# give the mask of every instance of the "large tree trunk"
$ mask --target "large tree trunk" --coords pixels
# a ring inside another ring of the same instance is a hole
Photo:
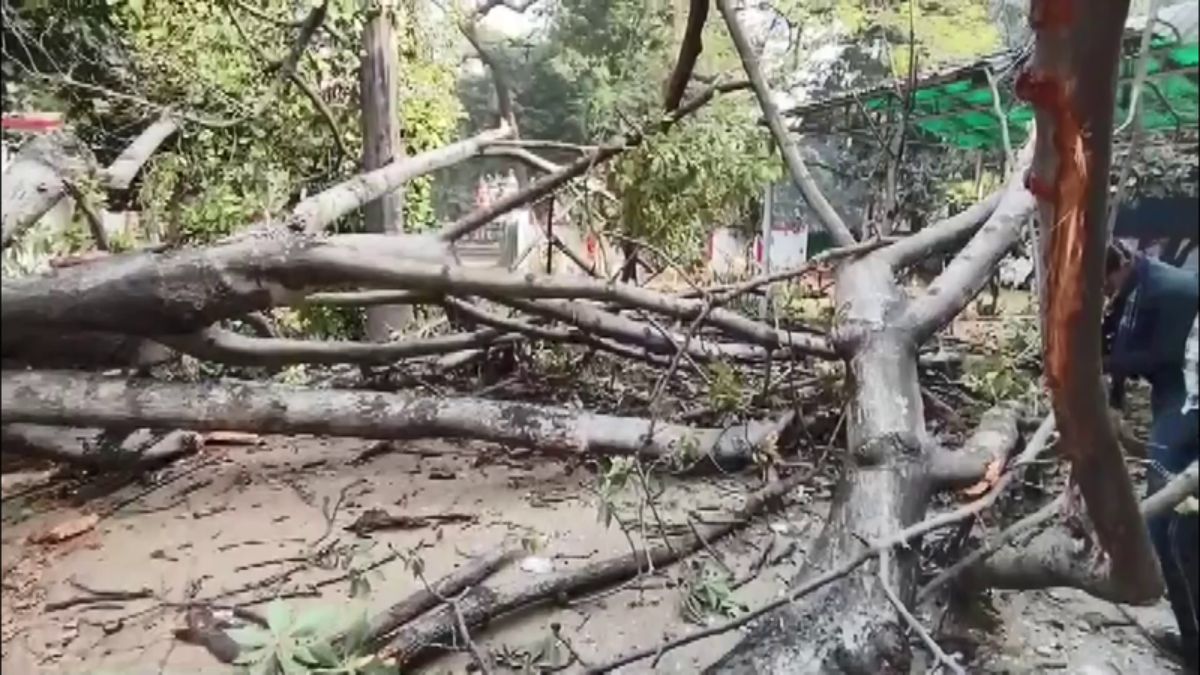
[[[360,93],[362,109],[363,149],[363,168],[368,171],[384,167],[405,154],[400,125],[399,72],[393,2],[377,2],[364,27]],[[382,234],[403,232],[405,225],[404,203],[405,193],[403,186],[366,205],[364,211],[367,232]],[[413,315],[411,305],[393,305],[367,308],[366,336],[374,342],[386,342],[410,323]]]
[[[824,531],[806,560],[806,569],[796,581],[835,568],[861,553],[867,546],[917,521],[925,512],[930,486],[924,449],[927,445],[922,401],[917,377],[916,344],[909,332],[891,327],[883,318],[896,315],[906,301],[893,282],[890,267],[878,261],[866,260],[843,267],[838,277],[837,306],[847,312],[838,327],[836,342],[847,358],[850,401],[843,473]],[[763,621],[746,641],[708,671],[726,673],[906,672],[907,649],[902,629],[873,567],[865,566],[814,595],[801,606],[790,607]],[[912,596],[916,555],[909,550],[888,558],[887,576],[891,587],[906,599]]]
[[[937,481],[939,451],[927,432],[917,369],[917,347],[966,306],[981,289],[1005,251],[1016,241],[1035,204],[1016,178],[998,199],[986,200],[995,209],[988,217],[986,208],[971,209],[978,233],[924,294],[910,300],[896,283],[897,272],[929,251],[961,237],[968,225],[959,217],[928,227],[908,245],[885,248],[840,268],[837,281],[834,344],[847,363],[847,383],[850,405],[847,417],[847,446],[842,477],[824,530],[794,584],[799,584],[861,555],[865,549],[922,519]],[[749,636],[707,672],[715,673],[856,673],[905,672],[910,658],[905,631],[883,588],[878,567],[863,566],[808,597],[803,603],[782,608],[754,626]],[[911,549],[887,556],[882,574],[904,603],[912,602],[918,555]],[[1032,148],[1027,147],[1021,158],[1028,163]]]

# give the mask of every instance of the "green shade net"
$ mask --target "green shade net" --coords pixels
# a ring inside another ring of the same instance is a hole
[[[959,79],[928,86],[919,86],[913,95],[913,107],[910,118],[911,126],[927,141],[965,149],[1003,149],[1002,129],[994,107],[992,90],[984,73],[978,69],[964,71]],[[1177,43],[1172,40],[1157,38],[1152,41],[1147,64],[1147,76],[1138,108],[1142,128],[1148,133],[1197,129],[1200,94],[1197,84],[1197,66],[1200,62],[1198,43]],[[1034,114],[1027,104],[1014,99],[1008,89],[1001,89],[1001,103],[1012,144],[1017,147],[1027,136]],[[1116,123],[1121,124],[1127,118],[1138,55],[1130,52],[1122,60],[1117,96]],[[893,92],[887,91],[862,100],[863,109],[869,112],[901,109],[902,103]]]

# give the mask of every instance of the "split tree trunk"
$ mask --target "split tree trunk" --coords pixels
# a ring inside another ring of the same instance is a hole
[[[363,168],[368,171],[384,167],[405,154],[400,125],[399,70],[396,39],[394,3],[390,0],[384,0],[372,9],[364,28],[360,91],[362,112],[363,150]],[[366,231],[381,234],[403,232],[405,225],[404,201],[406,189],[400,187],[365,206]],[[392,305],[367,308],[366,337],[375,342],[386,342],[410,323],[413,316],[412,307],[407,305]]]

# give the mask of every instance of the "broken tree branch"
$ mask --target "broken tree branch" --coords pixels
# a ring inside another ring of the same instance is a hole
[[[252,383],[217,383],[187,384],[116,378],[58,371],[5,372],[0,378],[2,384],[0,422],[58,425],[240,431],[263,433],[305,433],[390,440],[425,438],[468,438],[567,454],[641,454],[666,458],[687,455],[693,460],[707,457],[722,467],[743,465],[762,444],[771,442],[782,422],[758,421],[724,429],[706,429],[658,423],[645,419],[596,414],[557,407],[467,398],[443,398],[342,390],[318,390]]]
[[[664,109],[669,112],[677,108],[682,100],[698,58],[703,50],[702,34],[709,10],[709,0],[690,0],[685,31],[680,44],[678,58],[666,84],[664,99]]]
[[[473,137],[433,150],[409,157],[400,158],[386,166],[354,177],[300,202],[284,222],[291,230],[312,234],[318,233],[338,219],[372,201],[392,192],[405,183],[430,172],[453,165],[481,153],[491,141],[511,137],[512,130],[505,127],[482,132]]]
[[[1008,482],[998,482],[983,497],[950,511],[932,516],[872,543],[834,568],[801,582],[782,596],[736,618],[717,625],[666,641],[658,646],[635,651],[602,665],[589,669],[588,673],[605,673],[652,656],[660,655],[690,643],[738,629],[754,622],[771,612],[790,604],[846,576],[870,560],[876,558],[885,550],[889,551],[901,547],[926,534],[958,523],[992,506],[1006,487]],[[736,667],[727,656],[705,672],[718,672],[723,668]],[[1033,454],[1028,447],[1021,457]]]
[[[323,341],[265,337],[248,337],[232,331],[216,328],[210,328],[198,333],[180,336],[159,336],[154,339],[165,345],[198,358],[234,365],[262,367],[279,367],[298,363],[321,364],[337,364],[384,365],[411,358],[441,354],[494,344],[505,336],[503,332],[491,329],[466,333],[382,343],[368,343],[348,341]]]
[[[1013,406],[1003,405],[994,407],[985,412],[975,430],[959,450],[938,449],[929,455],[931,478],[941,484],[964,487],[985,478],[994,465],[997,477],[1008,455],[1016,446],[1020,438],[1018,427],[1018,412]]]
[[[3,453],[43,459],[96,469],[123,468],[136,465],[162,464],[196,452],[203,443],[201,437],[193,432],[177,431],[171,432],[143,447],[134,447],[130,442],[122,443],[120,450],[90,449],[85,446],[87,436],[96,436],[98,429],[87,430],[25,424],[10,424],[1,428]]]
[[[485,554],[463,566],[434,583],[432,589],[421,589],[370,619],[364,644],[376,647],[392,633],[439,604],[438,593],[442,596],[457,596],[465,590],[482,582],[513,559],[517,553],[516,549],[502,547]]]
[[[146,129],[105,169],[101,173],[102,182],[108,189],[122,191],[127,190],[140,170],[161,145],[179,129],[179,121],[169,114],[160,117]]]
[[[1024,168],[1032,158],[1034,142],[1031,138],[1019,155],[1017,168],[1011,175],[997,206],[983,225],[963,249],[921,295],[906,308],[900,323],[913,331],[919,343],[929,338],[961,311],[985,286],[996,265],[1019,239],[1021,231],[1035,210],[1036,202],[1024,185]]]
[[[752,47],[736,16],[736,12],[730,0],[716,0],[737,51],[776,144],[783,157],[794,182],[827,231],[838,245],[847,246],[855,243],[855,239],[844,222],[821,192],[803,160],[796,144],[788,133],[758,63]]]
[[[556,172],[541,177],[523,189],[505,196],[486,206],[476,210],[443,227],[439,235],[443,241],[451,242],[460,239],[490,222],[501,215],[551,194],[574,179],[584,175],[595,167],[640,144],[647,135],[668,129],[679,120],[693,113],[709,102],[715,95],[745,89],[748,85],[744,81],[711,86],[669,115],[650,130],[632,133],[612,143],[598,147]]]

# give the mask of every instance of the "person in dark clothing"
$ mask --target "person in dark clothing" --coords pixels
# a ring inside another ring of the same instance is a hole
[[[1196,358],[1200,280],[1195,273],[1113,247],[1108,255],[1105,293],[1110,297],[1110,309],[1105,321],[1106,367],[1114,382],[1114,405],[1120,405],[1120,382],[1129,377],[1143,377],[1150,383],[1153,420],[1148,447],[1148,493],[1152,495],[1200,456],[1200,427],[1198,423]],[[1180,648],[1189,670],[1196,671],[1200,593],[1197,514],[1173,512],[1149,520],[1147,525],[1160,562],[1170,604],[1179,626]]]

